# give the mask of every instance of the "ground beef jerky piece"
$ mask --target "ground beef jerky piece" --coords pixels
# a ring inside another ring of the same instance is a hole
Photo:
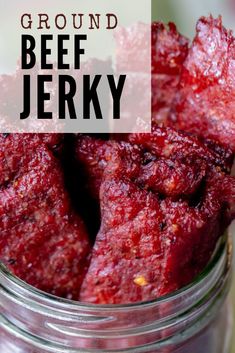
[[[182,66],[188,53],[188,45],[189,41],[185,37],[178,33],[176,26],[173,23],[169,23],[168,27],[162,23],[156,22],[152,24],[152,73],[155,74],[178,75],[181,73]]]
[[[123,175],[139,185],[139,187],[152,192],[157,193],[159,197],[183,198],[192,197],[200,187],[207,172],[207,164],[201,159],[200,161],[193,158],[190,160],[184,162],[173,159],[159,157],[146,150],[139,146],[122,142],[118,144],[113,143],[112,150],[112,157],[118,149],[119,158],[116,159],[115,163],[108,164],[108,173],[115,173],[115,176],[121,179]],[[106,168],[103,173],[107,173]]]
[[[54,153],[59,154],[61,151],[63,144],[63,134],[0,134],[0,186],[9,183],[14,176],[20,171],[22,166],[29,161],[39,146],[43,145],[47,145]]]
[[[234,179],[220,172],[208,170],[203,180],[203,187],[197,190],[190,200],[179,199],[175,200],[168,196],[162,197],[146,177],[140,184],[136,174],[141,173],[140,162],[137,157],[133,158],[132,146],[125,150],[125,159],[122,148],[117,147],[113,151],[112,157],[105,170],[100,192],[102,224],[93,249],[91,263],[80,292],[80,299],[87,302],[116,304],[150,300],[171,292],[189,283],[196,275],[200,273],[208,262],[214,250],[217,241],[231,220],[232,216],[230,208],[232,202],[225,196],[227,191],[235,188]],[[227,179],[224,187],[224,178]],[[130,168],[131,163],[135,164]]]
[[[35,148],[29,144],[18,170],[7,187],[2,186],[0,192],[0,260],[7,265],[14,274],[33,286],[52,294],[68,298],[78,299],[79,290],[88,264],[89,248],[88,236],[83,223],[79,216],[75,215],[71,207],[69,198],[64,188],[64,181],[60,166],[50,150],[43,145],[36,148],[33,154],[30,148]]]
[[[153,22],[151,31],[148,25],[141,23],[135,25],[127,28],[119,28],[115,34],[116,46],[117,70],[127,70],[130,72],[146,72],[146,62],[142,60],[146,57],[146,50],[148,53],[148,48],[146,38],[146,36],[152,36],[152,73],[155,74],[178,75],[181,71],[182,65],[188,53],[188,40],[183,36],[179,34],[175,25],[171,23],[167,26],[159,22]]]
[[[78,167],[84,175],[82,185],[85,183],[86,189],[93,198],[97,200],[104,170],[112,156],[113,149],[118,143],[125,151],[126,143],[118,139],[127,139],[132,145],[137,145],[146,152],[142,155],[143,165],[141,175],[137,177],[144,179],[147,177],[149,185],[153,182],[156,188],[158,179],[163,191],[167,189],[169,195],[171,187],[171,196],[188,195],[197,188],[205,172],[205,163],[209,165],[230,173],[233,160],[233,153],[208,140],[206,145],[196,138],[170,128],[159,127],[155,127],[151,134],[133,134],[117,136],[118,141],[108,141],[88,136],[82,135],[77,138],[76,147],[76,158],[78,163]],[[166,180],[164,185],[162,175],[166,175]],[[187,183],[184,183],[187,174]],[[181,175],[185,176],[181,180]]]
[[[225,172],[230,173],[233,161],[233,153],[230,149],[226,149],[214,142],[208,141],[203,142],[196,137],[186,134],[188,133],[180,132],[172,128],[159,127],[155,126],[151,134],[130,134],[125,137],[130,143],[139,145],[154,154],[161,157],[176,159],[183,161],[195,159],[205,160],[208,164],[216,166]]]
[[[76,144],[76,164],[75,173],[76,177],[74,179],[73,195],[78,195],[75,200],[79,213],[81,214],[87,225],[91,239],[95,241],[96,236],[99,230],[101,221],[99,195],[100,187],[103,177],[103,173],[106,166],[112,155],[115,144],[121,146],[126,144],[123,142],[108,141],[100,138],[81,135],[77,137]]]
[[[195,277],[201,273],[209,261],[215,249],[218,240],[223,234],[230,223],[234,216],[231,211],[231,204],[227,204],[227,198],[222,196],[224,189],[219,176],[215,174],[206,179],[203,190],[198,193],[198,199],[195,204],[182,201],[173,202],[168,198],[162,201],[161,206],[164,211],[166,224],[165,237],[163,241],[164,247],[164,258],[161,275],[161,287],[160,291],[161,295],[166,294],[183,287],[191,282]],[[230,179],[230,190],[235,187],[234,180]]]
[[[234,101],[235,97],[235,91],[228,89],[228,91],[221,91],[221,87],[217,86],[213,87],[210,87],[197,94],[190,88],[183,88],[175,99],[174,106],[169,117],[169,124],[174,127],[183,130],[188,131],[202,137],[211,139],[220,143],[226,147],[232,149],[235,153],[235,105]]]
[[[234,64],[234,55],[235,45],[232,31],[226,30],[223,26],[221,17],[215,19],[211,16],[207,17],[203,17],[198,21],[196,29],[196,34],[186,60],[183,66],[181,86],[192,85],[195,91],[199,92],[208,87],[213,86],[218,84],[222,86],[226,85],[234,87],[235,83]]]
[[[183,36],[178,33],[176,26],[171,22],[168,27],[161,23],[156,22],[152,24],[152,114],[153,124],[164,123],[169,113],[169,111],[176,94],[183,63],[188,53],[188,40]]]
[[[209,138],[219,142],[235,151],[235,107],[233,102],[235,93],[235,76],[234,72],[235,64],[235,42],[231,31],[227,31],[222,25],[221,17],[215,19],[211,16],[207,18],[203,17],[198,21],[196,36],[190,49],[186,60],[183,65],[182,74],[180,82],[181,87],[178,93],[170,115],[168,121],[169,124],[179,129],[191,132],[205,138]]]
[[[152,25],[152,75],[152,118],[154,123],[161,123],[165,121],[168,114],[173,99],[174,99],[178,84],[182,66],[188,51],[188,40],[177,32],[176,26],[171,22],[167,27],[163,23],[155,22]],[[115,37],[116,41],[117,71],[128,71],[132,73],[139,73],[143,74],[149,71],[148,62],[146,62],[146,55],[149,50],[147,43],[146,36],[150,36],[149,26],[143,24],[139,24],[128,28],[121,28],[116,32]],[[140,74],[140,87],[143,87],[144,81]]]
[[[157,200],[146,192],[135,187],[135,185],[127,181],[120,181],[114,179],[107,184],[104,184],[102,188],[101,204],[102,210],[102,218],[103,222],[93,250],[91,264],[81,290],[80,300],[95,303],[108,303],[113,304],[133,302],[144,299],[143,291],[146,291],[146,300],[149,295],[149,291],[146,286],[149,279],[143,270],[149,265],[148,258],[152,258],[153,265],[152,269],[154,277],[160,276],[161,270],[161,260],[156,261],[158,252],[160,254],[160,242],[156,235],[156,229],[163,219]],[[148,234],[146,238],[142,236],[142,232]],[[153,296],[157,298],[157,293]],[[150,231],[154,228],[154,232]],[[109,208],[109,215],[107,212]]]
[[[152,190],[150,191],[158,192],[160,195],[169,196],[173,198],[180,198],[189,197],[194,194],[201,184],[203,179],[206,175],[207,167],[205,161],[200,160],[190,161],[183,163],[176,160],[167,159],[163,158],[158,159],[153,161],[147,161],[145,165],[141,166],[139,174],[136,179],[139,185],[144,185],[145,189]]]

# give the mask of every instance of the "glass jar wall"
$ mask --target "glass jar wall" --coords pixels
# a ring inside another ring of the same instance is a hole
[[[54,297],[41,292],[29,286],[13,276],[1,264],[0,269],[0,353],[36,353],[51,352],[56,353],[97,352],[164,353],[229,353],[229,347],[232,325],[232,314],[227,294],[229,290],[231,277],[231,246],[229,242],[224,240],[217,250],[211,262],[202,274],[189,286],[175,293],[151,302],[127,305],[105,306],[83,304]]]

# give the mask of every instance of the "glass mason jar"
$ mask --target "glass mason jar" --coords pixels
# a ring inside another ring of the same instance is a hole
[[[232,314],[227,297],[231,281],[231,244],[225,238],[218,247],[210,263],[201,275],[191,284],[178,292],[150,302],[127,305],[89,305],[53,297],[37,290],[11,275],[2,264],[0,268],[0,353],[36,353],[51,352],[56,353],[97,352],[162,353],[229,353],[229,344],[232,326]]]

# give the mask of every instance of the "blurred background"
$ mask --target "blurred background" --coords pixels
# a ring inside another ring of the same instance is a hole
[[[195,26],[199,17],[211,14],[215,17],[222,15],[223,23],[225,27],[235,31],[235,0],[152,0],[152,11],[154,20],[161,21],[166,23],[173,22],[177,25],[178,30],[187,37],[193,39],[195,32]],[[231,293],[231,298],[234,304],[234,322],[235,320],[235,272],[234,274],[233,285]],[[234,332],[231,353],[235,353],[235,324],[234,327]],[[230,229],[230,231],[233,235],[233,239],[235,236],[235,223]],[[235,245],[234,247],[234,266],[235,264]]]
[[[216,17],[219,15],[222,15],[224,25],[229,28],[235,30],[235,0],[152,0],[153,15],[154,19],[159,20],[166,22],[172,21],[176,23],[178,28],[182,34],[192,38],[195,32],[195,24],[199,17],[204,16],[211,14]]]

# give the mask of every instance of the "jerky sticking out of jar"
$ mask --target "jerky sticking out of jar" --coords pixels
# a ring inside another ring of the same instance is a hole
[[[177,75],[181,74],[182,66],[188,53],[189,40],[180,34],[178,32],[176,27],[174,23],[169,23],[168,27],[162,23],[154,22],[152,25],[152,73],[154,74]]]
[[[218,142],[231,149],[235,152],[235,76],[234,72],[235,58],[235,40],[231,31],[227,31],[222,25],[222,18],[215,19],[211,16],[207,18],[203,17],[197,23],[197,31],[196,35],[183,66],[179,92],[177,94],[168,122],[172,126],[178,129],[188,131],[204,138],[209,138]]]
[[[216,169],[216,165],[212,168],[213,163],[208,150],[208,156],[202,155],[201,160],[202,164],[210,165],[205,170],[196,188],[191,190],[191,198],[179,197],[175,199],[172,194],[164,190],[164,196],[159,188],[159,175],[155,186],[152,178],[154,174],[149,177],[142,169],[146,166],[145,153],[141,147],[116,144],[113,149],[112,157],[104,171],[104,176],[100,191],[102,223],[92,254],[91,263],[81,289],[80,299],[87,302],[116,304],[150,300],[171,292],[178,289],[187,284],[197,275],[201,272],[208,262],[214,250],[217,240],[221,236],[233,217],[231,208],[235,201],[234,197],[235,183],[233,178]],[[148,157],[152,163],[162,160],[148,152]],[[187,183],[188,173],[182,176],[181,184]],[[229,199],[226,191],[233,190],[233,196]],[[189,146],[189,138],[185,137],[185,144]],[[162,175],[162,182],[165,183],[166,175]],[[185,152],[185,156],[189,159],[191,154]],[[181,185],[178,190],[182,189],[182,196],[184,190]],[[196,157],[192,154],[192,162]],[[179,159],[177,165],[183,162]]]
[[[176,27],[173,23],[170,23],[168,27],[161,23],[152,23],[152,123],[155,124],[164,123],[169,113],[173,101],[177,92],[183,63],[188,53],[188,40],[179,34]]]
[[[100,192],[102,223],[93,251],[89,269],[81,288],[80,300],[90,302],[116,304],[149,300],[171,292],[187,284],[197,275],[201,272],[208,262],[214,250],[217,240],[223,233],[234,215],[232,209],[235,202],[235,179],[227,175],[216,167],[217,157],[205,146],[202,154],[195,140],[181,134],[178,137],[181,147],[176,145],[169,155],[159,157],[151,152],[162,152],[162,142],[166,148],[166,139],[177,133],[168,129],[159,129],[165,132],[162,137],[154,140],[155,145],[149,148],[148,152],[139,147],[125,143],[113,145],[112,157],[104,170],[104,174]],[[186,192],[185,185],[193,181],[188,181],[189,173],[183,173],[190,160],[196,169],[189,170],[197,182],[194,187]],[[182,172],[178,185],[176,184],[177,195],[172,193],[172,189],[163,188],[168,177],[171,182],[173,176],[176,182],[180,168]],[[159,168],[159,163],[168,167],[173,166],[171,176],[166,173],[164,168]],[[150,173],[155,162],[158,167],[158,174]],[[145,167],[150,165],[150,171],[146,173]],[[185,194],[189,194],[190,198],[185,198]],[[229,196],[228,190],[232,191]]]
[[[19,164],[18,155],[24,151],[12,151],[12,156],[8,160],[5,154],[5,162],[12,170],[10,182],[6,185],[2,184],[0,192],[0,260],[7,265],[14,274],[28,283],[40,289],[55,295],[72,299],[78,299],[79,290],[88,265],[88,260],[90,248],[87,233],[83,222],[79,216],[75,215],[71,207],[69,198],[64,188],[63,173],[59,164],[51,152],[45,145],[35,146],[29,143]],[[27,143],[27,139],[24,135],[25,143]],[[21,144],[19,148],[25,147]],[[15,136],[15,141],[19,138]],[[17,174],[15,167],[17,165]]]
[[[171,23],[167,26],[162,23],[154,22],[152,25],[152,108],[152,120],[153,124],[157,124],[165,122],[173,100],[176,94],[183,62],[188,54],[188,45],[189,41],[183,36],[179,34],[175,25]],[[132,73],[144,75],[148,66],[140,53],[146,53],[148,50],[146,38],[149,34],[149,26],[143,24],[139,24],[128,29],[122,28],[115,33],[116,44],[117,70],[127,70]],[[140,86],[143,87],[143,79],[140,75]],[[145,90],[142,89],[144,95]]]
[[[170,174],[178,179],[177,188],[180,183],[184,184],[186,194],[186,189],[190,190],[197,181],[204,175],[205,163],[220,170],[230,174],[233,160],[233,153],[228,149],[226,149],[215,143],[207,140],[206,144],[197,139],[197,138],[175,130],[171,128],[155,127],[151,134],[128,134],[117,137],[124,138],[133,145],[137,145],[146,152],[142,156],[143,159],[141,168],[143,173],[139,178],[144,178],[144,173],[149,173],[151,174],[160,172],[161,165],[168,170],[168,179],[167,183],[171,184],[169,177]],[[108,141],[100,139],[96,137],[84,136],[78,136],[76,144],[76,152],[75,154],[79,168],[84,175],[86,191],[98,201],[99,192],[104,170],[112,157],[113,150],[114,146],[118,144],[125,150],[125,142],[112,140]],[[188,175],[187,184],[184,179],[180,180],[180,175],[182,168],[185,168],[184,176],[190,168],[195,169]],[[162,176],[155,174],[155,180],[161,182]],[[150,186],[150,174],[147,180]],[[178,176],[172,172],[174,169]],[[161,172],[162,175],[166,173]]]

